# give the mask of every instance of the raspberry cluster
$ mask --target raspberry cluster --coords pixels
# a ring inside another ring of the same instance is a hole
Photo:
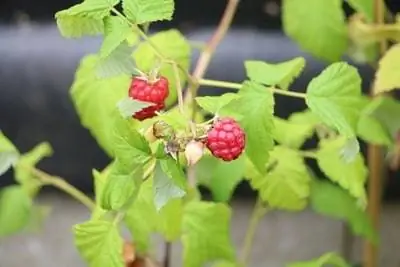
[[[245,140],[246,138],[245,133],[238,123],[234,119],[230,118],[222,118],[215,122],[211,130],[207,133],[206,145],[207,147],[215,157],[219,158],[225,161],[231,161],[237,159],[242,153],[245,147]]]
[[[151,82],[147,79],[143,77],[137,77],[133,78],[129,90],[129,97],[130,97],[136,100],[153,103],[154,105],[145,108],[138,112],[133,115],[134,118],[141,121],[155,116],[157,111],[162,110],[165,106],[164,100],[165,101],[169,94],[169,84],[166,78],[161,76],[153,82]]]

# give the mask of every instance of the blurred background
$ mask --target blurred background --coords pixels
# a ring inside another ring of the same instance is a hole
[[[101,38],[85,38],[77,40],[63,39],[59,34],[54,21],[54,13],[79,2],[72,0],[0,0],[0,128],[23,153],[42,141],[49,141],[55,151],[54,156],[41,162],[39,167],[50,173],[64,177],[75,186],[89,194],[93,191],[91,173],[92,168],[102,169],[110,160],[99,148],[87,130],[82,127],[69,97],[69,88],[73,80],[75,70],[81,58],[88,53],[97,52],[101,42]],[[307,60],[307,66],[303,74],[292,87],[303,91],[308,82],[322,70],[327,64],[312,57],[301,50],[283,34],[281,26],[281,2],[269,0],[242,0],[231,30],[218,48],[206,77],[239,82],[245,79],[243,60],[255,59],[273,62],[283,61],[298,56],[304,56]],[[282,212],[273,212],[263,220],[253,255],[253,266],[284,266],[284,262],[309,259],[332,250],[340,252],[343,246],[342,224],[306,211],[298,214],[290,214]],[[58,192],[46,190],[39,200],[54,207],[42,232],[0,240],[0,267],[19,267],[28,264],[32,267],[56,266],[61,267],[84,266],[73,246],[70,230],[71,225],[85,220],[88,215],[85,209]],[[152,30],[179,28],[188,39],[195,41],[208,41],[223,11],[226,0],[204,0],[200,1],[176,0],[175,18],[173,22],[153,25]],[[387,171],[388,177],[384,192],[384,203],[382,224],[383,246],[381,253],[381,267],[400,267],[400,255],[393,249],[400,246],[400,230],[398,226],[400,219],[400,174]],[[235,218],[232,231],[235,241],[240,244],[250,211],[253,192],[244,184],[239,186],[234,198]],[[276,113],[284,118],[293,111],[304,109],[304,103],[294,99],[278,98]],[[363,89],[367,91],[374,72],[367,66],[358,66],[364,82]],[[11,172],[0,178],[0,187],[13,183],[13,177]],[[400,1],[385,1],[393,12],[400,12]],[[360,259],[360,244],[358,240],[354,246],[354,262]],[[199,53],[194,50],[192,62],[196,61]],[[219,94],[224,92],[216,88],[213,92]],[[346,11],[349,15],[352,11],[346,6]],[[173,252],[179,254],[179,248]]]

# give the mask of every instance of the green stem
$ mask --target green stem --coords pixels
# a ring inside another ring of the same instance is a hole
[[[91,199],[82,192],[67,182],[63,179],[62,178],[50,175],[38,169],[34,168],[30,168],[31,173],[35,176],[45,185],[51,185],[63,191],[83,204],[91,210],[93,210],[96,206],[96,205],[92,199]]]
[[[316,152],[312,151],[299,151],[302,156],[306,158],[314,158],[314,160],[317,156]]]
[[[242,251],[242,262],[244,266],[246,266],[249,260],[256,231],[261,218],[265,215],[268,210],[263,204],[261,199],[259,196],[257,199],[250,218],[249,225],[247,229],[245,238]]]
[[[204,79],[200,79],[198,84],[205,86],[213,86],[222,88],[235,89],[239,90],[242,86],[242,84],[223,81]],[[292,97],[305,99],[306,95],[305,93],[296,92],[283,90],[271,87],[269,87],[275,94],[279,94]]]

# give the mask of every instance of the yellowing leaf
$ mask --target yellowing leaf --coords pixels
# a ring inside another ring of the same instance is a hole
[[[305,59],[302,57],[298,57],[291,60],[275,64],[259,61],[246,61],[245,64],[246,72],[249,79],[255,82],[271,86],[278,86],[283,89],[287,89],[296,77],[298,77],[305,66]]]
[[[396,44],[390,48],[380,60],[378,70],[376,73],[376,78],[374,86],[374,94],[377,94],[390,91],[396,89],[400,89],[400,74],[399,76],[400,68],[400,44]]]
[[[285,33],[297,42],[301,48],[315,56],[328,61],[338,61],[347,49],[347,32],[344,12],[342,9],[342,0],[283,0],[283,24]]]

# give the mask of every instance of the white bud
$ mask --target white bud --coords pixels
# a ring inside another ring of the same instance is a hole
[[[190,141],[186,146],[185,151],[185,155],[189,166],[195,165],[202,157],[204,153],[204,144],[200,142],[196,141],[192,140],[194,141]]]

